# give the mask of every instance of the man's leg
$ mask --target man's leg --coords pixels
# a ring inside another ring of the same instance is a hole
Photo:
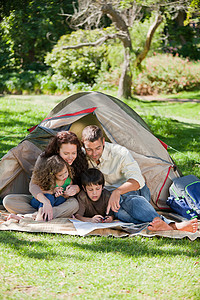
[[[145,223],[148,222],[152,222],[154,218],[159,217],[160,217],[153,207],[144,197],[131,192],[128,193],[121,196],[120,204],[120,208],[118,212],[116,214],[115,212],[115,217],[124,222],[131,222],[135,224]]]
[[[121,196],[119,212],[115,213],[115,217],[124,222],[132,222],[136,224],[150,222],[148,229],[152,231],[169,230],[178,230],[192,232],[196,232],[198,227],[197,219],[186,221],[180,223],[176,223],[163,217],[158,214],[150,203],[144,197],[139,195],[140,191],[135,191],[127,193]]]

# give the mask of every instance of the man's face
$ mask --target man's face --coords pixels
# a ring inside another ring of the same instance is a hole
[[[103,142],[100,138],[96,141],[92,142],[88,141],[84,141],[84,145],[86,152],[87,156],[91,159],[96,162],[98,162],[103,152],[104,144],[105,144],[105,140],[103,137]]]

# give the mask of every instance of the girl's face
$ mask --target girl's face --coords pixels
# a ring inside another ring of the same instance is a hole
[[[65,181],[69,175],[68,171],[67,166],[64,166],[63,170],[62,171],[57,173],[55,176],[58,181]]]
[[[66,144],[62,144],[59,151],[59,155],[70,165],[72,165],[72,164],[76,158],[77,156],[77,146],[73,144],[69,144],[70,143]]]

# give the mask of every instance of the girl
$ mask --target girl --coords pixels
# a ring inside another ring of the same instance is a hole
[[[58,155],[54,155],[47,158],[42,158],[39,165],[38,163],[34,168],[32,176],[32,182],[40,187],[43,192],[45,196],[50,202],[52,207],[57,206],[65,202],[68,197],[70,196],[68,192],[72,183],[72,172],[70,167],[68,163],[62,158]],[[39,202],[34,196],[31,201],[31,205],[36,209],[38,209],[38,213],[36,217],[36,220],[40,221],[44,219],[43,214],[43,203]]]
[[[74,170],[73,184],[71,184],[67,194],[71,196],[67,201],[60,205],[55,207],[52,206],[48,198],[44,194],[40,187],[31,180],[29,187],[30,192],[37,200],[43,204],[44,219],[50,220],[54,218],[67,218],[74,214],[79,208],[78,202],[73,196],[79,192],[80,178],[81,173],[85,171],[88,167],[86,156],[82,150],[81,145],[75,133],[68,131],[59,131],[50,141],[47,147],[43,153],[39,156],[36,162],[35,167],[40,164],[40,160],[44,158],[48,158],[54,155],[58,155],[64,159],[70,166]],[[3,200],[3,204],[6,209],[11,213],[18,214],[30,214],[36,211],[30,204],[32,197],[31,195],[10,194],[6,196]]]

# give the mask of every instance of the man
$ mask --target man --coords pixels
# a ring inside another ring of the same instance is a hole
[[[104,174],[105,180],[105,187],[112,192],[108,204],[107,213],[109,213],[110,208],[114,211],[115,217],[124,222],[132,222],[136,224],[140,223],[149,222],[148,229],[153,231],[164,230],[179,230],[192,232],[196,232],[198,227],[197,219],[176,223],[169,220],[158,214],[150,203],[150,192],[141,173],[139,166],[130,153],[126,148],[119,145],[105,142],[102,130],[95,125],[90,125],[83,129],[82,136],[82,140],[87,156],[89,164],[89,167],[94,167],[99,169]]]

